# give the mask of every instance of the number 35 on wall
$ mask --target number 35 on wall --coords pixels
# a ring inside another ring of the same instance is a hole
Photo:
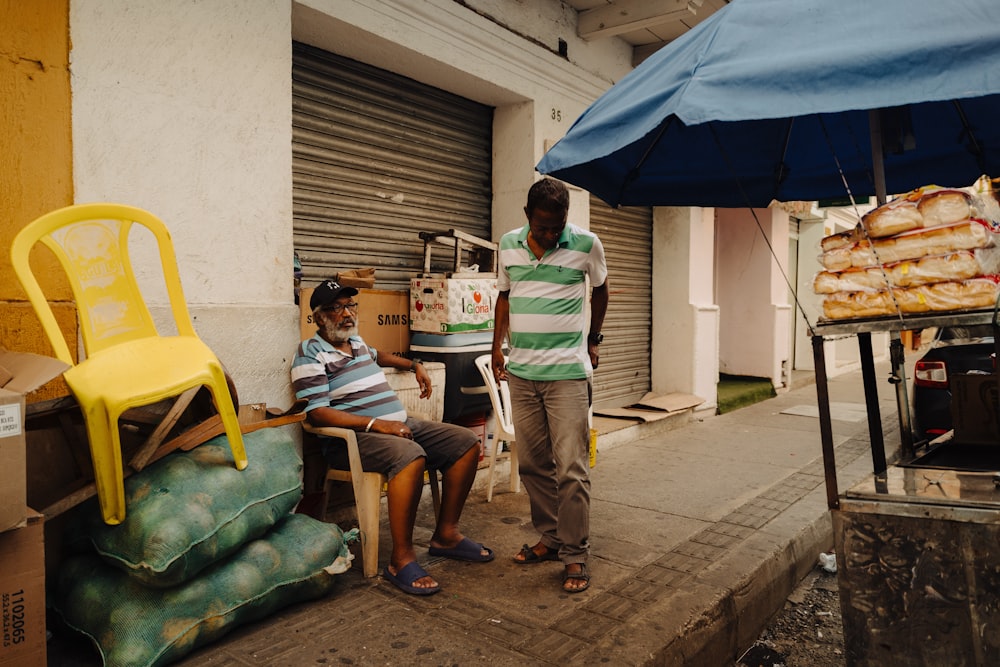
[[[557,122],[561,122],[561,109],[551,108],[550,113],[551,119]]]

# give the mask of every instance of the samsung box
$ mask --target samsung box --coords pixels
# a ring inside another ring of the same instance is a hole
[[[0,636],[0,667],[21,667],[34,666],[45,667],[46,662],[44,523],[42,515],[29,509],[23,508],[27,518],[24,526],[0,534],[0,562],[3,566],[0,570],[0,606],[2,610],[2,632]]]
[[[495,274],[486,277],[466,278],[423,278],[411,279],[409,316],[411,330],[415,332],[440,333],[459,333],[492,330],[494,326],[495,310],[498,291]]]
[[[364,339],[366,343],[380,352],[387,352],[406,357],[409,346],[409,294],[404,290],[385,290],[362,288],[355,299],[359,305],[358,320],[359,335]],[[304,288],[299,293],[301,334],[302,340],[310,338],[317,333],[309,303],[314,288]]]
[[[13,352],[0,347],[0,531],[6,531],[24,525],[27,517],[26,508],[25,395],[61,374],[69,366],[54,358],[28,353]]]

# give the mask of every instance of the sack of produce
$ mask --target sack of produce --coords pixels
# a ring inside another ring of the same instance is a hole
[[[301,477],[302,464],[295,444],[287,428],[265,428],[243,435],[250,465],[242,472],[235,468],[228,440],[222,435],[188,452],[175,452],[125,479],[127,517],[121,524],[113,526],[103,523],[96,498],[78,507],[67,536],[69,546],[78,550],[92,546],[102,558],[149,586],[162,587],[173,586],[191,578],[204,568],[236,551],[241,545],[263,534],[294,508],[302,494]]]
[[[52,606],[68,626],[87,635],[99,650],[105,665],[117,667],[149,667],[174,662],[198,647],[215,641],[242,624],[259,620],[292,603],[324,596],[333,589],[336,574],[349,570],[351,555],[345,543],[358,537],[355,529],[345,535],[336,524],[327,524],[299,514],[286,516],[274,529],[180,586],[159,589],[145,587],[135,578],[109,565],[93,554],[75,556],[61,565]]]

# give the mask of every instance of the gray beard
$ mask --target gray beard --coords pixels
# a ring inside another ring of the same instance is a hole
[[[332,343],[339,343],[346,342],[352,336],[357,335],[358,329],[356,325],[346,329],[339,328],[329,322],[324,324],[320,330],[322,336]]]

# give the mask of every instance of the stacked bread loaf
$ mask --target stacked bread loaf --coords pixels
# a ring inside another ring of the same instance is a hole
[[[997,298],[1000,269],[1000,241],[997,224],[984,216],[985,209],[978,199],[961,190],[937,188],[921,188],[875,209],[864,216],[858,226],[851,230],[826,237],[821,241],[823,270],[814,278],[814,292],[824,295],[824,315],[830,319],[864,318],[891,315],[985,308],[993,305]]]

